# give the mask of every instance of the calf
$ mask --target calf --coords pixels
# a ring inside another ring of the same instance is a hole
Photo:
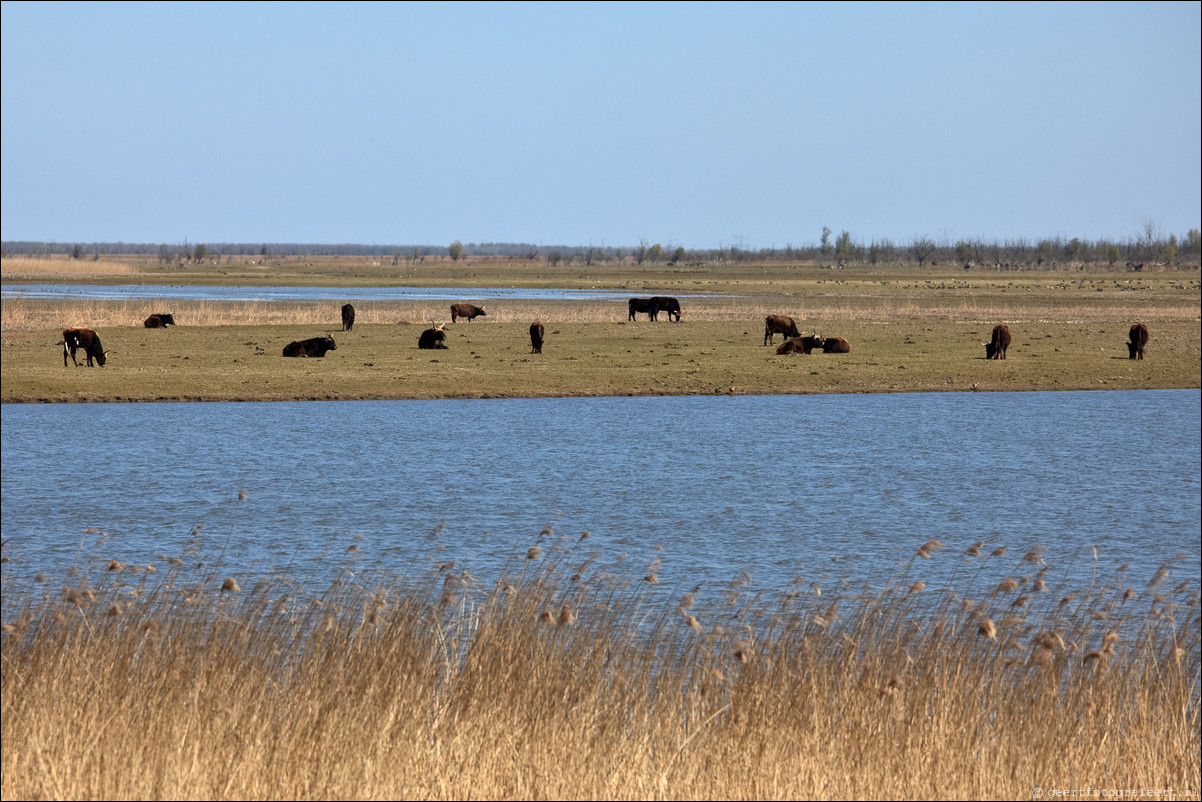
[[[1011,341],[1011,334],[1007,326],[1003,324],[998,324],[994,329],[992,333],[992,342],[984,344],[986,349],[986,359],[1006,359],[1006,351]]]
[[[814,348],[821,348],[825,342],[824,338],[815,331],[812,335],[793,337],[785,341],[776,349],[777,355],[796,354],[810,355]]]
[[[447,348],[445,341],[446,337],[445,333],[441,327],[435,325],[435,327],[424,330],[419,337],[418,345],[419,349],[443,349]]]
[[[468,303],[456,303],[451,305],[451,311],[452,323],[456,322],[458,317],[462,317],[467,318],[470,322],[477,316],[488,316],[484,309]]]
[[[342,331],[352,331],[355,320],[355,310],[352,304],[348,303],[341,307]]]
[[[822,347],[823,353],[849,353],[851,349],[848,341],[843,338],[835,337],[830,338],[825,338]]]
[[[541,322],[537,321],[532,323],[529,330],[532,348],[531,354],[541,354],[542,347],[544,339],[544,327]]]
[[[336,350],[336,344],[332,337],[316,337],[301,341],[292,342],[283,349],[283,357],[324,357],[328,351]]]
[[[764,345],[771,345],[774,341],[774,334],[781,333],[787,338],[795,338],[801,336],[794,321],[791,317],[780,315],[768,315],[765,319],[765,332]]]
[[[1144,351],[1149,339],[1149,333],[1147,327],[1141,323],[1136,323],[1129,329],[1129,341],[1127,344],[1129,351],[1129,359],[1144,359]]]
[[[156,313],[151,315],[145,320],[143,324],[145,328],[158,328],[165,327],[169,325],[176,325],[172,313]]]
[[[107,353],[104,349],[96,332],[88,328],[66,328],[63,333],[63,351],[64,367],[67,366],[68,352],[73,363],[77,368],[76,350],[83,347],[86,357],[86,365],[92,368],[94,359],[100,366],[105,366]]]

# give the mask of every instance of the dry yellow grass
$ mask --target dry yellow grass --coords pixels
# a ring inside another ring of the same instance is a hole
[[[347,578],[321,590],[276,578],[258,583],[220,571],[220,557],[191,573],[164,556],[141,568],[104,561],[64,582],[4,589],[1,788],[8,798],[99,799],[1024,799],[1076,789],[1176,791],[1179,799],[1199,788],[1199,643],[1197,574],[1182,584],[1159,574],[1143,591],[1127,590],[1118,576],[1112,586],[1057,590],[1034,562],[1009,586],[973,588],[974,564],[998,558],[972,557],[959,572],[964,585],[942,594],[927,590],[911,565],[885,591],[853,595],[803,584],[773,603],[738,586],[674,595],[648,582],[655,564],[619,578],[602,572],[575,545],[543,543],[488,587],[448,563],[408,577]],[[965,560],[927,543],[915,557]]]

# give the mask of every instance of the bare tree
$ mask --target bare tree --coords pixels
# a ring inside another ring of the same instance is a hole
[[[911,250],[920,267],[921,267],[929,256],[936,251],[937,247],[935,242],[931,238],[924,235],[915,235],[912,241]]]

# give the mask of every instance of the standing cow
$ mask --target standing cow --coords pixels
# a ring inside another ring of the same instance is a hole
[[[316,337],[301,341],[292,342],[283,349],[283,357],[324,357],[327,352],[336,349],[336,344],[332,337],[326,336],[324,337]]]
[[[657,311],[663,311],[668,313],[668,319],[672,320],[675,315],[675,322],[679,322],[681,314],[680,304],[676,298],[664,296],[654,296],[648,300],[657,307]],[[657,320],[657,314],[652,314],[652,319]]]
[[[648,314],[650,320],[657,320],[658,312],[660,308],[653,298],[631,298],[628,302],[628,320],[632,321],[636,320],[636,313],[644,313]]]
[[[545,331],[543,324],[539,321],[534,321],[529,328],[532,349],[531,354],[541,354]]]
[[[984,344],[986,349],[987,359],[1006,359],[1006,351],[1011,341],[1011,334],[1007,326],[1003,324],[999,324],[993,329],[992,336],[992,342]]]
[[[68,353],[73,363],[77,368],[76,350],[82,347],[86,356],[86,366],[93,367],[93,360],[101,366],[105,366],[107,355],[96,332],[90,328],[76,327],[65,329],[63,333],[63,351],[64,367],[67,366]]]
[[[456,322],[457,318],[462,317],[466,318],[470,322],[477,316],[488,316],[484,309],[468,303],[456,303],[451,305],[451,311],[452,323]]]
[[[352,304],[348,303],[341,307],[342,331],[352,331],[355,320],[355,310]]]
[[[768,315],[765,319],[765,328],[764,345],[769,345],[773,343],[775,334],[779,333],[783,335],[787,338],[795,338],[801,336],[794,321],[791,317],[780,315]]]
[[[1129,351],[1129,359],[1144,359],[1144,351],[1149,339],[1149,333],[1147,327],[1143,324],[1138,322],[1129,329],[1129,341],[1127,344]]]
[[[777,348],[776,353],[779,355],[785,355],[798,354],[809,355],[814,348],[821,348],[825,342],[824,338],[815,332],[811,335],[794,337],[786,340]]]

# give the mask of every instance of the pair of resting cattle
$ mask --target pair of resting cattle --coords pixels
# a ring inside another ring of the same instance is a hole
[[[813,350],[820,349],[825,353],[849,353],[851,349],[848,341],[840,337],[824,337],[815,331],[810,336],[801,336],[794,320],[790,317],[782,315],[768,315],[765,319],[765,328],[764,345],[773,345],[775,334],[781,334],[787,338],[777,349],[777,354],[811,354]]]
[[[670,321],[679,322],[682,313],[678,301],[675,297],[659,296],[647,298],[630,298],[628,304],[628,321],[636,321],[636,314],[641,313],[647,314],[652,321],[658,320],[658,312],[666,312]]]

